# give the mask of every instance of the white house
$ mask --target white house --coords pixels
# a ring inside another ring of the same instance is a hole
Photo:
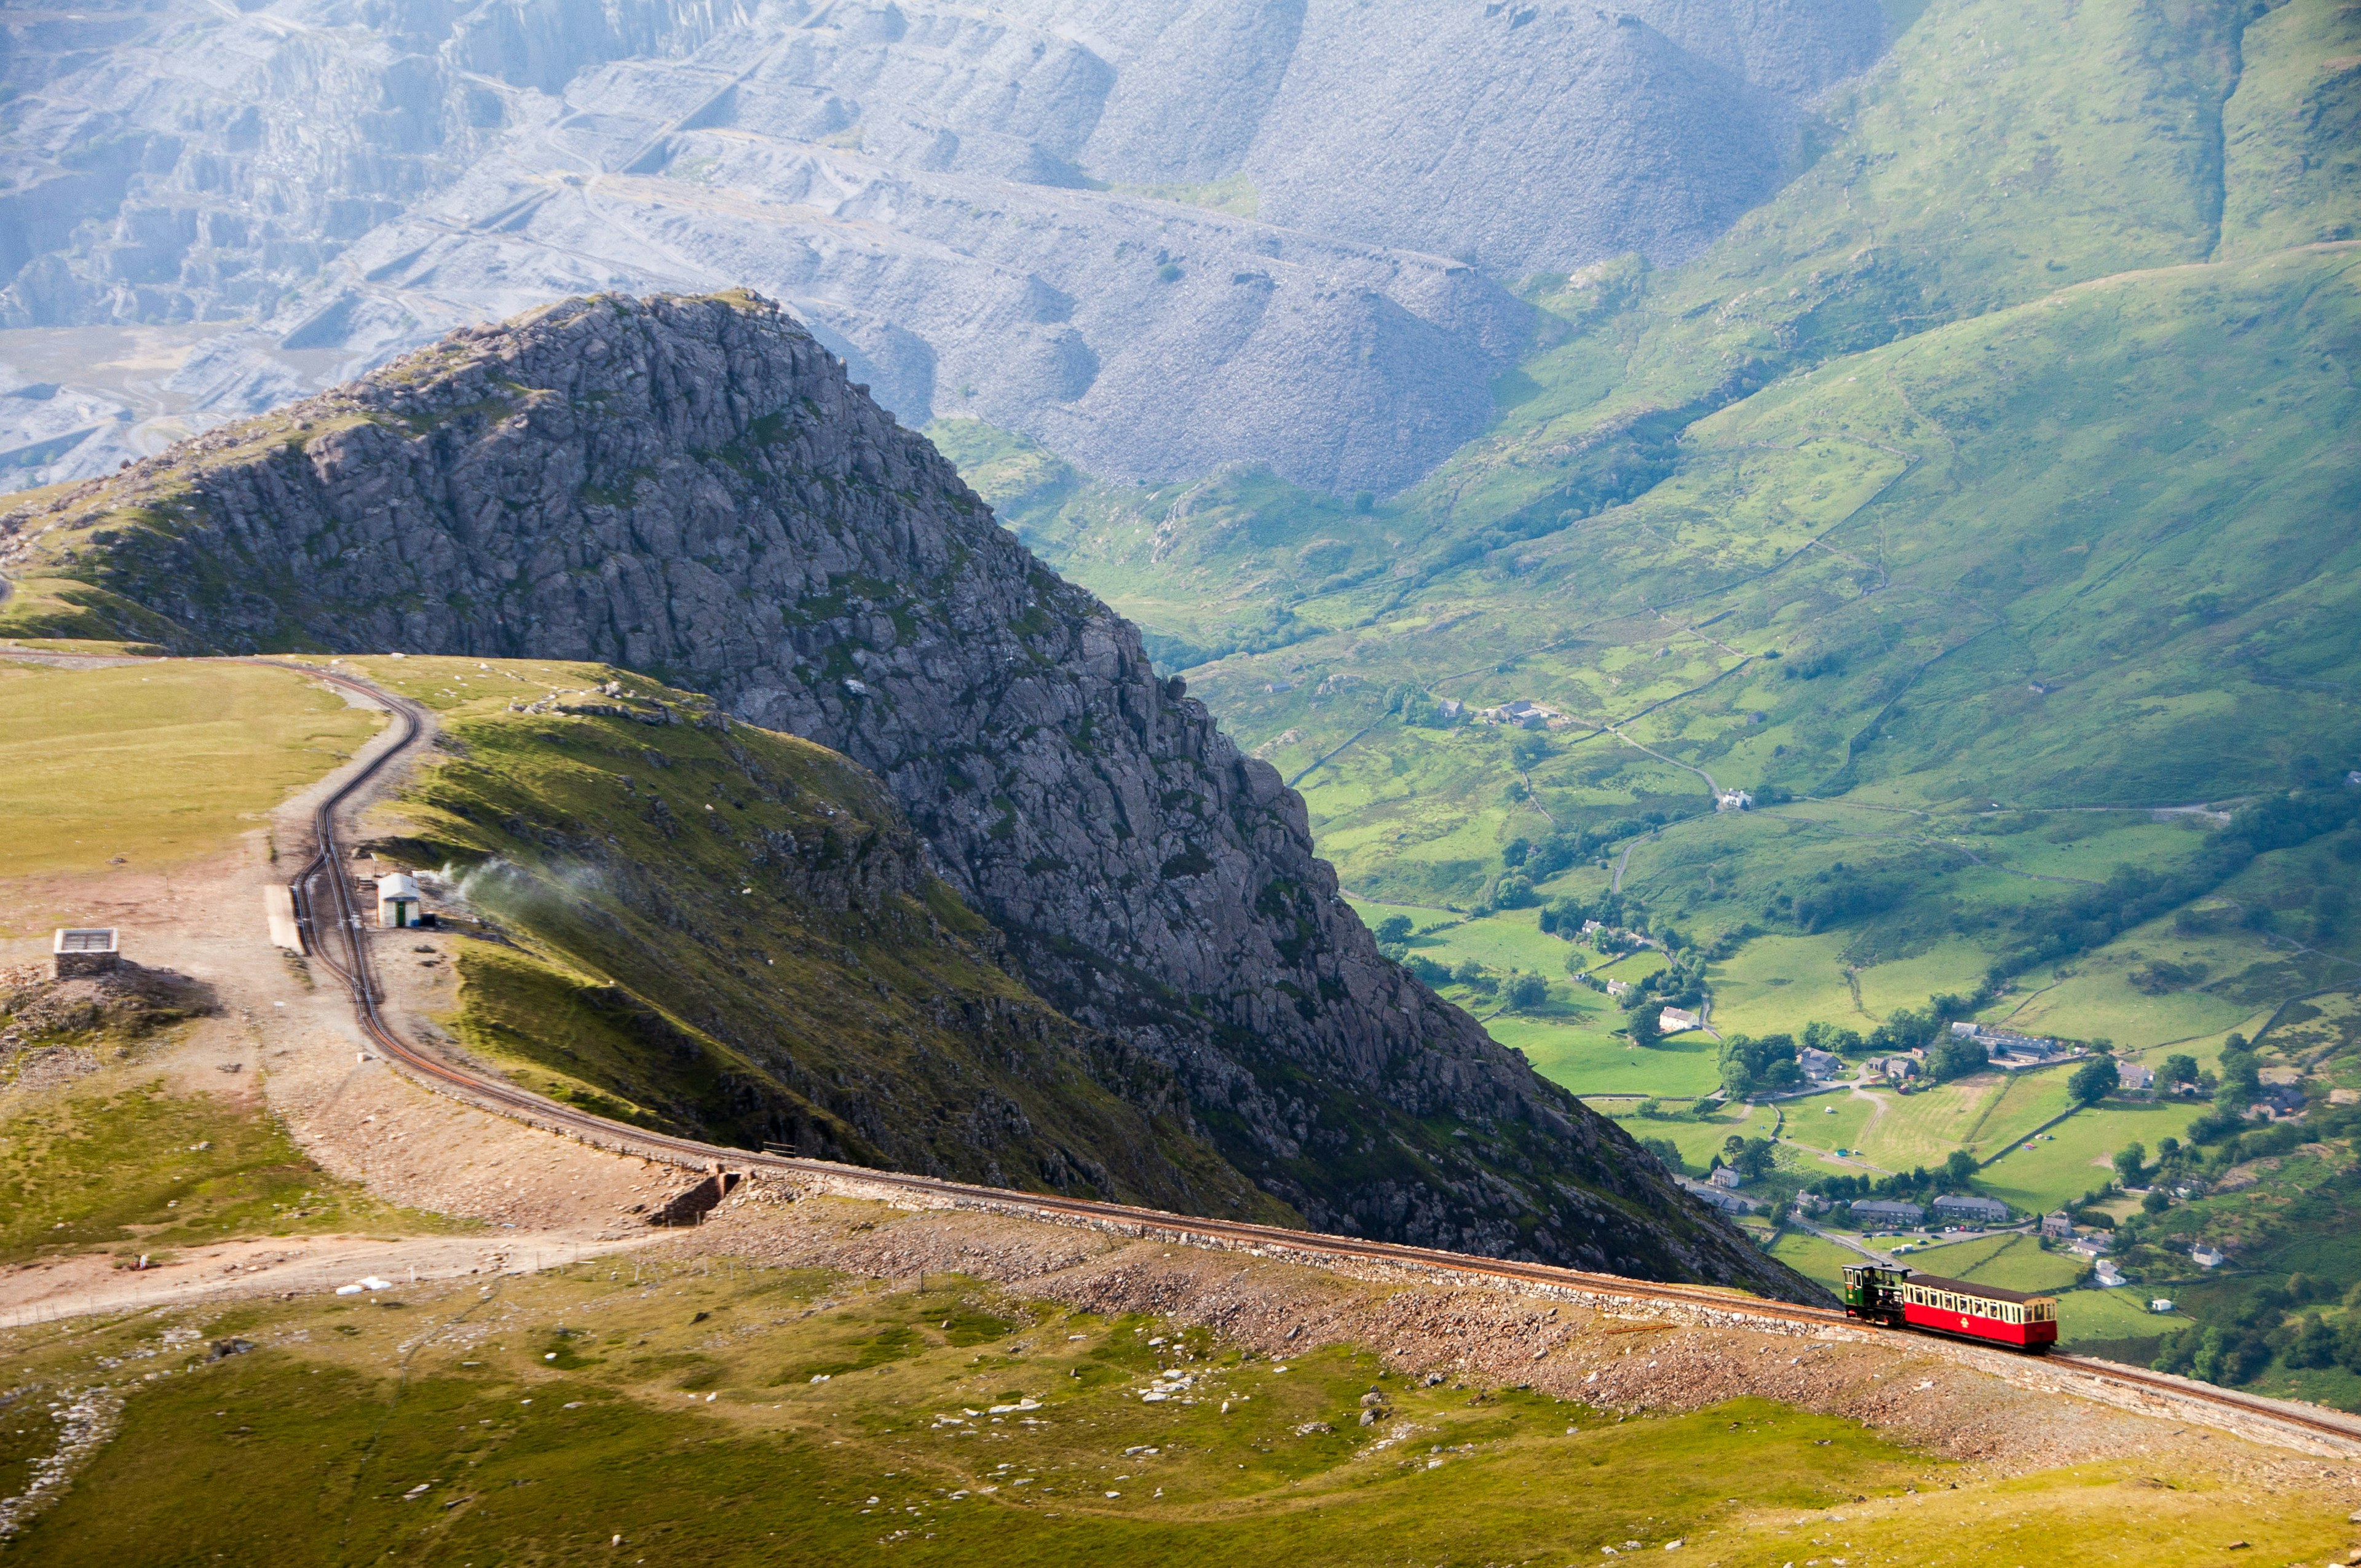
[[[1679,1008],[1667,1006],[1661,1011],[1659,1028],[1667,1035],[1695,1030],[1702,1027],[1702,1019],[1699,1014]]]
[[[1727,1166],[1716,1168],[1710,1174],[1708,1179],[1712,1184],[1725,1189],[1733,1190],[1743,1186],[1746,1179],[1743,1174]]]
[[[2152,1298],[2148,1304],[2149,1312],[2156,1314],[2169,1314],[2175,1310],[2175,1303],[2170,1298]]]
[[[2218,1266],[2227,1261],[2227,1255],[2207,1245],[2200,1244],[2192,1247],[2191,1255],[2193,1262],[2202,1267],[2211,1269]]]
[[[2093,1277],[2095,1284],[2103,1289],[2123,1286],[2127,1282],[2113,1260],[2102,1258],[2095,1265]]]
[[[1750,793],[1737,789],[1718,793],[1715,800],[1717,812],[1744,811],[1752,807],[1753,798]]]
[[[2127,1061],[2117,1061],[2116,1068],[2120,1089],[2129,1091],[2151,1091],[2155,1084],[2155,1069],[2144,1065]]]
[[[418,883],[407,873],[396,872],[379,879],[377,889],[380,926],[387,928],[409,928],[418,926],[422,899]]]

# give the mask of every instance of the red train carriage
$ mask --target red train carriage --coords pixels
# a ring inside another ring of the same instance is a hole
[[[1848,1316],[1896,1327],[1905,1326],[2040,1353],[2056,1343],[2058,1331],[2056,1299],[1916,1273],[1909,1268],[1864,1263],[1845,1266],[1843,1297]]]

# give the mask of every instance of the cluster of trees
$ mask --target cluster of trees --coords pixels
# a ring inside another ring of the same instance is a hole
[[[2236,1137],[2246,1124],[2246,1113],[2261,1094],[2260,1060],[2243,1035],[2234,1033],[2227,1037],[2220,1058],[2218,1074],[2210,1079],[2197,1071],[2193,1058],[2180,1057],[2169,1059],[2159,1077],[2175,1083],[2193,1083],[2212,1090],[2212,1106],[2190,1127],[2191,1141],[2200,1145],[2216,1145]]]
[[[1546,1004],[1549,986],[1542,975],[1512,971],[1503,977],[1473,959],[1465,959],[1454,969],[1421,955],[1410,954],[1400,960],[1410,972],[1427,984],[1437,987],[1456,981],[1482,996],[1498,998],[1510,1010],[1531,1011]]]
[[[2163,1337],[2153,1367],[2228,1387],[2248,1383],[2277,1357],[2291,1368],[2344,1367],[2361,1374],[2361,1285],[2338,1295],[2333,1284],[2297,1273],[2281,1284],[2265,1286],[2222,1321],[2182,1327]],[[2326,1304],[2327,1310],[2310,1310],[2316,1304]]]
[[[1798,1061],[1797,1043],[1787,1034],[1773,1034],[1758,1038],[1735,1033],[1724,1041],[1719,1053],[1719,1076],[1724,1091],[1733,1099],[1742,1099],[1756,1093],[1775,1093],[1801,1088],[1806,1080]]]
[[[2194,901],[2234,876],[2262,854],[2303,844],[2361,824],[2361,794],[2343,787],[2339,778],[2323,775],[2302,788],[2259,800],[2239,809],[2191,862],[2175,872],[2160,872],[2127,865],[2118,867],[2103,885],[2081,891],[2045,912],[2038,929],[2005,955],[1996,968],[2012,974],[2104,945],[2125,930]],[[2361,859],[2361,839],[2338,844],[2339,857]],[[2332,897],[2335,920],[2342,920],[2343,902]]]

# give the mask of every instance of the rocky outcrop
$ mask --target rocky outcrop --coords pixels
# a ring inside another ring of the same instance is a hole
[[[715,695],[741,716],[845,751],[887,782],[950,883],[1004,933],[1015,969],[1057,1007],[1167,1063],[1187,1089],[1201,1129],[1235,1167],[1322,1227],[1435,1245],[1805,1294],[1810,1289],[1676,1190],[1659,1164],[1378,954],[1312,847],[1303,805],[1268,765],[1241,756],[1178,680],[1159,679],[1133,627],[1031,558],[926,442],[896,425],[791,318],[753,298],[573,301],[504,327],[466,331],[339,391],[188,444],[110,480],[43,496],[0,521],[16,572],[74,588],[91,614],[194,647],[388,649],[606,660]]]

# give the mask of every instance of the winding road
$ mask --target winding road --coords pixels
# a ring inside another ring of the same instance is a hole
[[[423,707],[358,677],[299,662],[251,660],[303,673],[382,705],[395,716],[396,738],[324,799],[316,812],[314,856],[290,883],[307,948],[347,989],[361,1031],[390,1058],[426,1086],[485,1110],[600,1147],[693,1170],[754,1172],[917,1199],[928,1206],[978,1209],[1186,1245],[1325,1263],[1346,1261],[1400,1267],[1475,1282],[1501,1282],[1587,1297],[1675,1305],[1730,1319],[1877,1334],[1835,1310],[1767,1300],[1716,1287],[1645,1281],[1551,1266],[985,1187],[719,1146],[643,1131],[544,1099],[502,1081],[477,1077],[403,1040],[383,1016],[363,918],[339,850],[337,814],[430,734],[432,721]],[[2325,1438],[2361,1456],[2361,1418],[2251,1395],[2086,1357],[2051,1353],[2038,1365],[2173,1399],[2208,1404],[2317,1442]],[[1980,1354],[2024,1365],[2016,1354],[1976,1346]]]

